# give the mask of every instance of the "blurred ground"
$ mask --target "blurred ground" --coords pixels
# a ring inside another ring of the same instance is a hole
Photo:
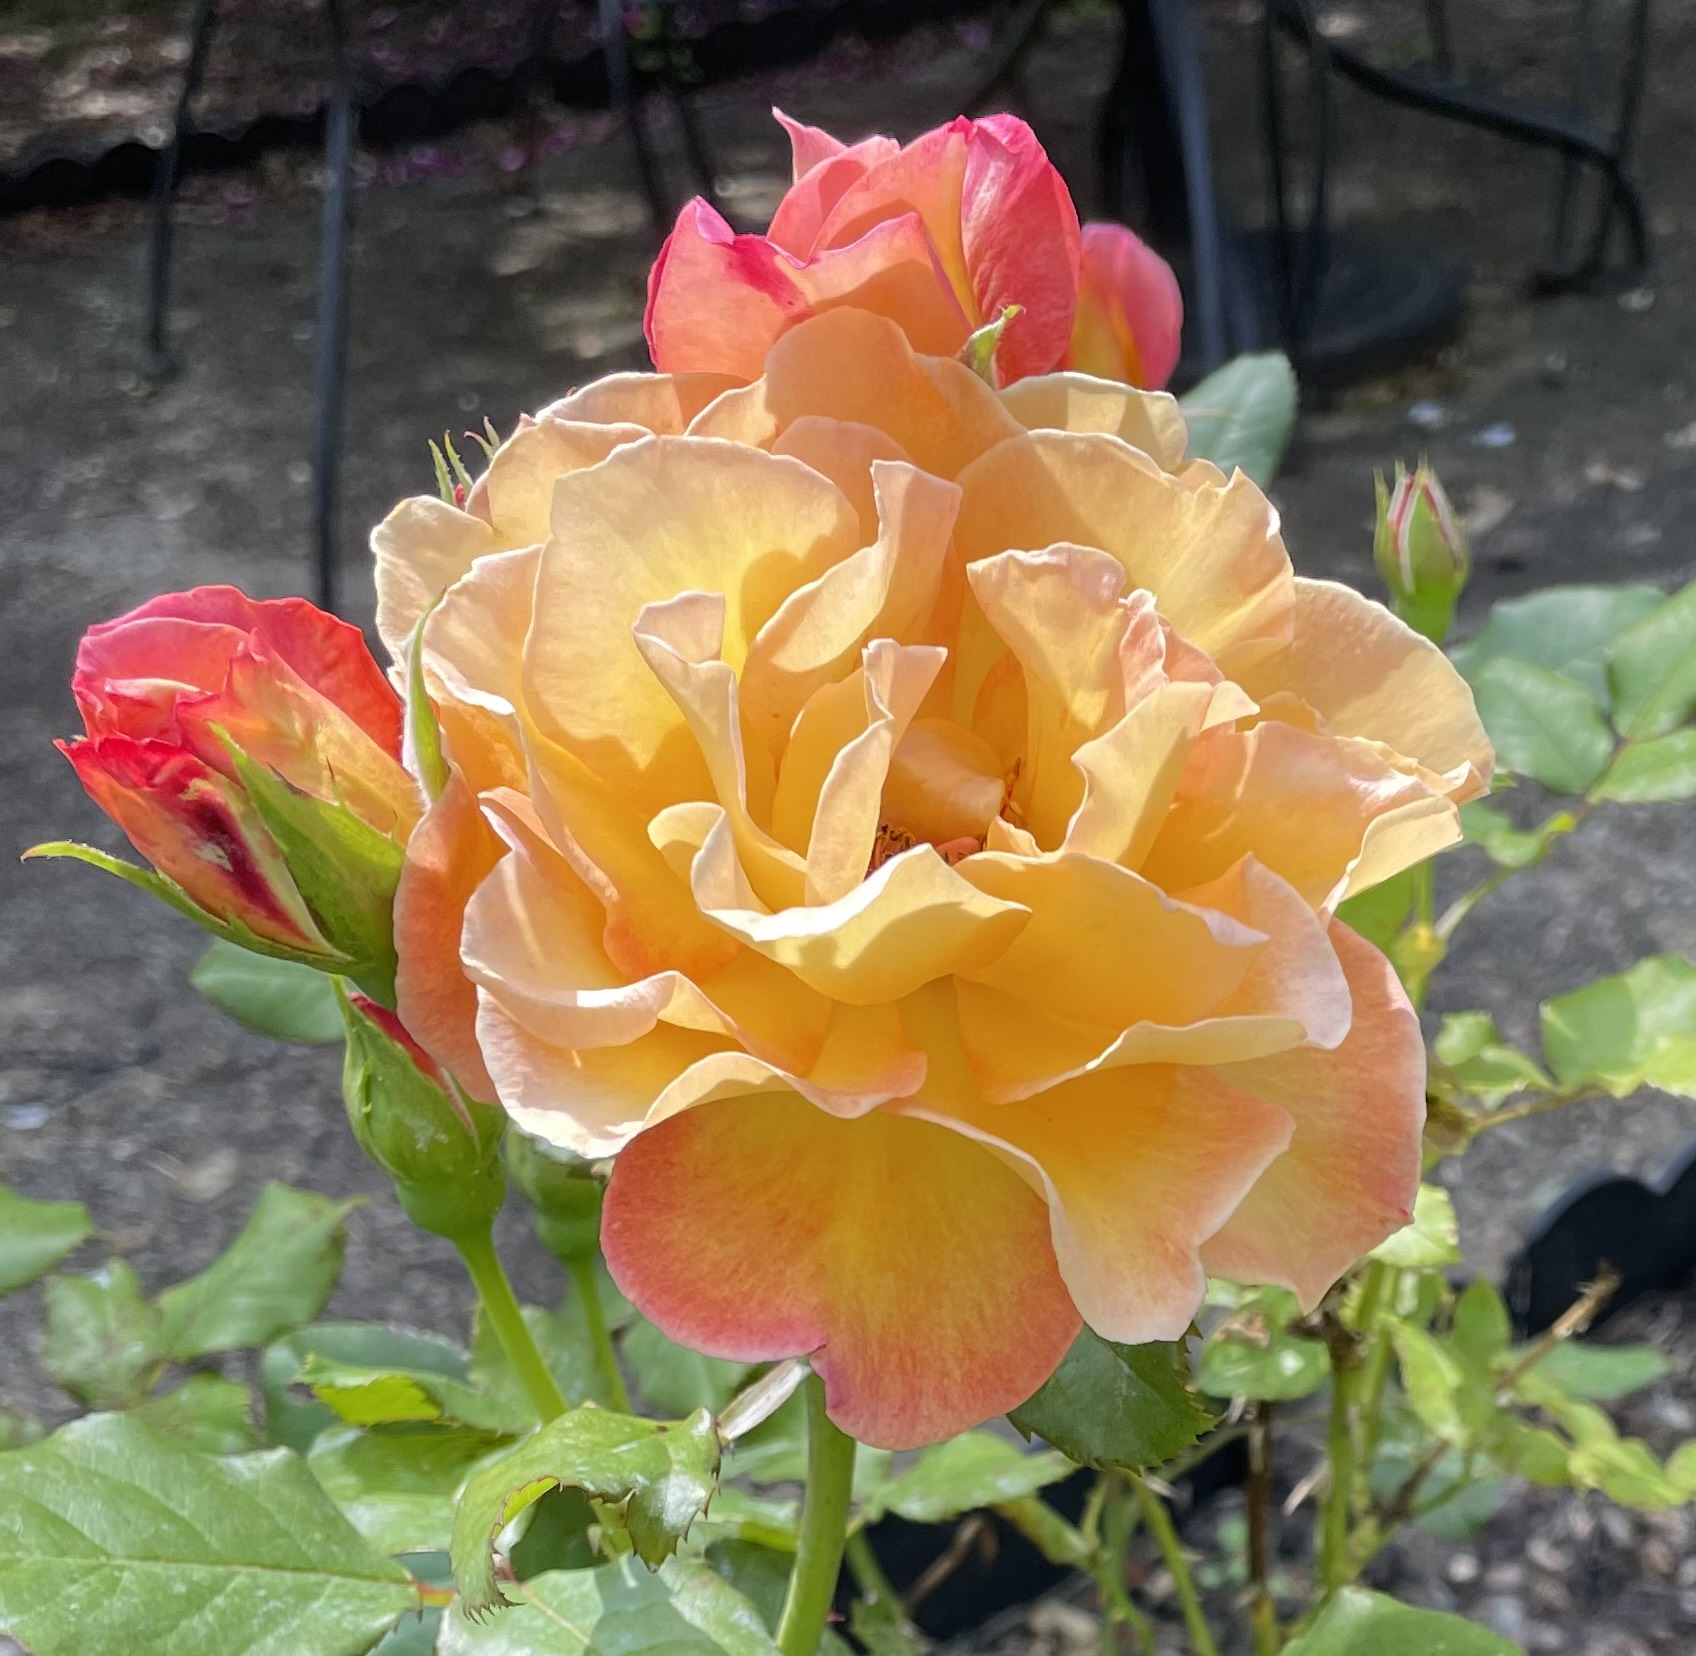
[[[75,723],[65,682],[80,629],[159,590],[230,579],[261,595],[305,589],[317,199],[300,164],[284,163],[190,185],[172,323],[185,372],[151,394],[137,375],[142,214],[123,203],[0,221],[0,396],[13,472],[0,599],[0,1074],[0,1179],[36,1196],[78,1196],[151,1286],[198,1268],[230,1238],[267,1177],[374,1198],[357,1216],[337,1310],[455,1328],[470,1300],[445,1249],[409,1228],[347,1139],[331,1054],[284,1051],[242,1034],[182,986],[202,937],[112,881],[81,867],[10,867],[10,854],[50,836],[115,841],[48,743]],[[1440,362],[1357,391],[1312,414],[1276,492],[1298,569],[1370,585],[1371,470],[1428,451],[1475,528],[1479,570],[1464,613],[1470,628],[1494,597],[1561,580],[1689,580],[1696,495],[1696,110],[1684,94],[1696,65],[1696,4],[1661,5],[1642,145],[1658,258],[1645,286],[1534,302],[1525,289],[1543,234],[1553,169],[1550,160],[1343,94],[1339,205],[1345,217],[1395,222],[1464,253],[1474,271],[1466,335]],[[641,363],[640,304],[653,241],[626,144],[613,134],[514,175],[492,162],[406,185],[374,177],[360,197],[343,523],[351,614],[369,617],[362,534],[398,496],[432,487],[426,438],[492,419],[497,427],[596,374]],[[1696,952],[1696,822],[1686,807],[1612,808],[1481,911],[1434,991],[1434,1009],[1487,1006],[1514,1038],[1533,1037],[1536,1000],[1666,949]],[[837,130],[913,132],[953,113],[982,56],[977,35],[954,29],[871,54],[845,44],[809,70],[704,94],[700,104],[733,207],[752,220],[776,198],[786,165],[768,103]],[[1455,1182],[1471,1259],[1496,1272],[1532,1216],[1576,1174],[1595,1165],[1656,1170],[1696,1131],[1690,1105],[1645,1098],[1507,1128],[1481,1143]],[[1071,16],[1034,57],[1022,106],[1089,205],[1092,112],[1111,67],[1108,22]],[[1223,173],[1246,199],[1257,189],[1252,50],[1245,8],[1215,6],[1209,32]],[[1559,45],[1537,0],[1493,7],[1485,69],[1510,82],[1542,75]],[[30,1295],[0,1306],[0,1349],[29,1350],[37,1311]],[[521,1292],[554,1297],[559,1275],[515,1236]],[[0,1387],[5,1403],[51,1406],[38,1383],[9,1360]],[[1690,1650],[1696,1614],[1679,1631],[1619,1652]],[[502,153],[500,131],[459,140],[472,158]],[[1443,877],[1456,886],[1478,872],[1457,855]]]

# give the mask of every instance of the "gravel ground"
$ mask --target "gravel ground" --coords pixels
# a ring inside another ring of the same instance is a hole
[[[190,182],[173,317],[185,372],[154,392],[137,376],[142,215],[125,203],[0,221],[0,385],[14,466],[0,625],[0,847],[71,835],[117,845],[48,743],[75,722],[65,681],[79,630],[164,588],[229,578],[263,594],[305,587],[316,205],[309,168],[281,159],[248,175]],[[1500,595],[1566,579],[1688,580],[1696,493],[1696,171],[1691,170],[1696,5],[1666,0],[1643,131],[1659,261],[1646,286],[1532,303],[1525,294],[1553,179],[1548,160],[1343,96],[1339,210],[1449,242],[1471,261],[1471,312],[1464,338],[1436,363],[1357,390],[1312,413],[1276,493],[1298,568],[1369,585],[1370,470],[1428,451],[1477,529],[1478,572],[1463,627]],[[411,1230],[347,1141],[331,1054],[279,1050],[236,1029],[182,987],[201,937],[92,870],[14,866],[0,881],[0,1179],[36,1196],[79,1196],[151,1286],[198,1268],[229,1240],[268,1177],[372,1198],[357,1214],[336,1313],[461,1326],[469,1297],[443,1247]],[[498,427],[583,379],[640,362],[640,299],[653,241],[623,141],[583,142],[519,175],[501,171],[499,131],[467,136],[465,170],[402,185],[377,168],[360,196],[344,515],[351,614],[369,617],[362,535],[398,495],[431,487],[426,438],[492,418]],[[1665,949],[1696,952],[1696,820],[1680,808],[1612,808],[1481,912],[1438,981],[1433,1010],[1487,1006],[1512,1036],[1530,1038],[1537,1000]],[[1486,1599],[1564,1634],[1586,1656],[1696,1649],[1688,1539],[1635,1521],[1626,1542],[1590,1506],[1536,1497],[1498,1518],[1467,1581],[1450,1558],[1406,1567],[1486,1620]],[[940,31],[875,54],[846,45],[803,73],[705,94],[701,108],[734,208],[751,219],[770,207],[785,167],[767,103],[833,127],[911,132],[950,114],[979,61],[969,39]],[[1690,1105],[1651,1096],[1506,1129],[1483,1142],[1453,1180],[1467,1245],[1479,1270],[1499,1271],[1529,1220],[1578,1173],[1596,1166],[1657,1170],[1696,1132]],[[1109,69],[1105,21],[1070,19],[1035,56],[1023,105],[1088,204],[1091,113]],[[1251,38],[1239,6],[1210,13],[1222,173],[1238,193],[1256,187]],[[1533,0],[1492,7],[1483,68],[1517,86],[1542,74],[1555,42]],[[0,1402],[53,1411],[53,1396],[27,1357],[0,1372]],[[0,1305],[0,1349],[31,1353],[38,1305],[30,1294]],[[561,1287],[552,1265],[514,1235],[521,1291],[544,1298]],[[1528,1550],[1543,1535],[1572,1565],[1545,1572]],[[1478,871],[1457,855],[1443,877],[1457,885]],[[1421,403],[1441,410],[1436,426],[1409,419]],[[1504,426],[1513,441],[1484,447],[1479,434]]]

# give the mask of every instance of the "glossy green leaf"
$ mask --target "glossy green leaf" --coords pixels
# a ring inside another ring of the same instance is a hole
[[[1447,1191],[1438,1186],[1425,1184],[1417,1192],[1412,1222],[1373,1249],[1370,1257],[1395,1268],[1415,1270],[1439,1269],[1458,1263],[1461,1257],[1457,1221],[1451,1199]]]
[[[43,1276],[93,1233],[87,1209],[79,1202],[34,1201],[0,1185],[0,1295],[9,1294]]]
[[[1298,400],[1297,380],[1288,359],[1279,351],[1241,355],[1204,379],[1179,400],[1188,429],[1188,456],[1211,461],[1228,474],[1238,466],[1263,489],[1275,478],[1294,427]]]
[[[1666,601],[1660,588],[1641,584],[1556,586],[1495,604],[1482,630],[1450,652],[1456,665],[1471,682],[1487,662],[1501,656],[1515,657],[1580,683],[1604,709],[1608,703],[1606,652],[1610,639]]]
[[[939,1523],[958,1515],[1028,1497],[1076,1470],[1063,1454],[1025,1449],[1003,1437],[984,1431],[971,1431],[922,1450],[900,1474],[884,1483],[860,1509],[868,1523],[890,1512],[916,1523]]]
[[[551,1572],[507,1587],[516,1608],[475,1621],[458,1605],[444,1617],[437,1656],[775,1656],[776,1648],[755,1607],[701,1560],[671,1560],[656,1574],[630,1559],[592,1570]]]
[[[1188,1366],[1181,1344],[1160,1342],[1136,1346],[1113,1345],[1085,1329],[1079,1334],[1057,1371],[1031,1399],[1010,1413],[1011,1422],[1028,1437],[1039,1436],[1078,1464],[1139,1470],[1157,1466],[1188,1449],[1215,1421],[1189,1383]]]
[[[344,1426],[323,1431],[313,1445],[306,1461],[323,1488],[355,1529],[381,1554],[446,1552],[451,1538],[454,1493],[477,1464],[508,1445],[510,1440],[494,1434],[447,1426],[401,1427],[373,1430]]]
[[[334,1044],[342,1039],[343,1030],[332,977],[315,967],[255,954],[220,939],[214,941],[190,973],[190,983],[213,1004],[251,1031],[283,1042],[302,1045]]]
[[[1387,952],[1412,915],[1415,891],[1415,870],[1408,869],[1355,896],[1345,899],[1337,908],[1337,917],[1382,951]]]
[[[1469,1284],[1456,1301],[1451,1320],[1450,1342],[1467,1364],[1481,1371],[1488,1371],[1506,1352],[1512,1333],[1510,1317],[1500,1294],[1488,1280],[1480,1278]]]
[[[591,1401],[610,1408],[615,1402],[600,1372],[587,1326],[573,1295],[556,1313],[533,1306],[522,1307],[522,1314],[534,1341],[567,1402],[576,1405]],[[493,1329],[479,1307],[473,1323],[470,1376],[472,1382],[498,1404],[507,1415],[533,1425],[538,1420],[534,1405]]]
[[[1540,1010],[1543,1048],[1551,1071],[1565,1089],[1594,1085],[1617,1097],[1625,1097],[1645,1086],[1696,1099],[1696,965],[1679,955],[1664,955],[1639,962],[1625,973],[1598,980],[1584,988],[1544,1002]]]
[[[1396,1323],[1393,1334],[1405,1394],[1416,1416],[1434,1436],[1448,1443],[1466,1444],[1476,1436],[1479,1424],[1476,1387],[1481,1377],[1467,1372],[1449,1345],[1412,1323]]]
[[[1661,1350],[1647,1344],[1606,1345],[1568,1339],[1555,1345],[1529,1372],[1575,1398],[1593,1401],[1614,1401],[1646,1388],[1673,1373],[1673,1363]]]
[[[1547,841],[1542,833],[1517,830],[1505,813],[1481,801],[1474,801],[1460,807],[1460,818],[1466,843],[1477,846],[1499,866],[1520,869],[1535,863],[1546,853]]]
[[[1608,647],[1608,670],[1616,726],[1624,736],[1641,739],[1660,736],[1682,725],[1696,707],[1696,583],[1690,584],[1620,632]]]
[[[648,1411],[681,1418],[703,1407],[716,1414],[730,1400],[749,1371],[747,1365],[701,1355],[673,1341],[650,1322],[639,1318],[626,1329],[620,1341],[620,1352],[628,1366],[637,1395]]]
[[[1361,1587],[1346,1587],[1335,1593],[1308,1630],[1285,1647],[1284,1656],[1523,1656],[1522,1649],[1491,1630],[1446,1613],[1415,1608]]]
[[[469,1365],[466,1350],[442,1336],[386,1323],[325,1322],[304,1327],[267,1348],[260,1363],[268,1442],[306,1452],[320,1431],[337,1424],[339,1418],[324,1402],[301,1396],[297,1378],[311,1358],[379,1371],[392,1369],[428,1372],[464,1380]]]
[[[266,1185],[246,1225],[225,1253],[201,1273],[162,1292],[157,1303],[166,1323],[166,1350],[178,1360],[266,1343],[317,1316],[339,1277],[345,1241],[344,1221],[359,1199],[335,1200],[275,1182]]]
[[[1696,729],[1683,729],[1653,739],[1638,742],[1624,749],[1592,792],[1595,798],[1628,803],[1668,802],[1696,797]]]
[[[192,1448],[211,1454],[235,1454],[259,1447],[259,1436],[254,1424],[253,1395],[246,1385],[211,1373],[195,1373],[174,1389],[149,1399],[131,1411],[134,1416]]]
[[[1483,665],[1471,680],[1480,717],[1494,745],[1498,761],[1504,768],[1535,780],[1558,792],[1581,794],[1605,768],[1616,742],[1592,696],[1577,682],[1515,657],[1498,655]]]
[[[89,1656],[93,1651],[149,1656],[361,1656],[419,1600],[400,1567],[372,1552],[336,1511],[298,1458],[278,1449],[228,1460],[197,1453],[130,1416],[94,1415],[74,1423],[31,1448],[0,1455],[0,1626],[35,1656]]]
[[[151,1390],[166,1364],[165,1332],[158,1308],[147,1300],[132,1266],[116,1259],[87,1276],[59,1276],[48,1279],[44,1296],[45,1324],[42,1357],[44,1369],[60,1387],[91,1409],[121,1408],[140,1401]]]
[[[703,1411],[683,1422],[655,1422],[588,1407],[568,1411],[480,1470],[466,1484],[457,1506],[451,1551],[455,1577],[465,1607],[475,1614],[505,1602],[494,1574],[492,1545],[502,1528],[550,1488],[575,1488],[596,1499],[622,1504],[621,1520],[639,1557],[652,1566],[669,1556],[705,1508],[717,1481],[720,1448],[710,1415]]]
[[[1244,1397],[1268,1400],[1294,1400],[1311,1395],[1325,1385],[1330,1373],[1329,1354],[1322,1342],[1291,1332],[1290,1326],[1301,1313],[1295,1296],[1286,1290],[1270,1288],[1247,1292],[1237,1299],[1230,1315],[1212,1330],[1202,1351],[1198,1379],[1203,1391],[1220,1398]]]

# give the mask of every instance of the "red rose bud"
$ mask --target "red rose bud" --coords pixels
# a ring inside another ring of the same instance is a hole
[[[593,1174],[591,1162],[516,1130],[507,1135],[506,1150],[511,1179],[535,1209],[535,1230],[543,1245],[567,1266],[594,1258],[599,1249],[599,1231],[603,1186]]]
[[[350,1124],[363,1151],[394,1180],[397,1196],[408,1215],[419,1227],[452,1240],[486,1234],[504,1199],[505,1182],[498,1152],[504,1116],[496,1107],[472,1103],[423,1051],[392,1013],[362,994],[339,996],[346,1034],[343,1091]]]
[[[392,897],[404,840],[419,813],[417,788],[401,764],[402,704],[357,629],[299,599],[253,600],[231,587],[204,587],[155,599],[124,616],[91,628],[80,645],[72,686],[88,735],[60,745],[88,791],[166,881],[153,889],[231,940],[345,971],[385,996],[393,989]]]
[[[1373,558],[1398,616],[1425,636],[1440,644],[1452,623],[1455,604],[1470,575],[1470,549],[1467,537],[1436,475],[1423,460],[1411,475],[1398,462],[1393,486],[1387,487],[1381,473],[1375,477],[1377,508]]]
[[[1143,390],[1159,390],[1165,387],[1179,360],[1183,309],[1180,288],[1170,266],[1127,227],[1094,221],[1082,227],[1080,283],[1067,367],[1096,377],[1124,382]]]

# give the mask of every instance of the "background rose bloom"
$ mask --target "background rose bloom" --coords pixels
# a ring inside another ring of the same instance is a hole
[[[645,329],[654,363],[667,372],[706,370],[752,380],[762,373],[767,349],[789,326],[828,309],[852,305],[896,320],[919,350],[952,355],[981,326],[1015,303],[1025,309],[1008,326],[995,360],[1003,383],[1054,369],[1066,354],[1078,282],[1080,229],[1068,190],[1028,126],[1014,117],[958,118],[903,146],[876,136],[851,146],[778,114],[793,141],[794,179],[764,236],[737,234],[700,198],[687,203],[651,272]]]
[[[155,598],[132,612],[89,629],[79,647],[72,686],[88,737],[60,744],[90,795],[128,835],[138,851],[214,918],[237,921],[270,942],[317,951],[328,947],[241,781],[225,740],[305,794],[343,804],[384,834],[403,835],[418,815],[417,788],[400,764],[401,704],[358,630],[300,599],[253,600],[232,587],[214,586]]]
[[[1188,461],[1172,400],[1066,373],[995,391],[953,359],[918,354],[893,321],[839,308],[785,331],[756,382],[711,396],[711,381],[622,375],[564,400],[497,453],[468,510],[409,502],[377,534],[385,629],[398,645],[442,586],[423,644],[453,777],[416,835],[401,900],[402,1017],[437,1057],[479,1053],[489,1089],[526,1130],[589,1156],[617,1155],[603,1221],[607,1261],[625,1293],[677,1340],[740,1361],[812,1352],[838,1424],[877,1445],[926,1443],[1017,1405],[1048,1377],[1083,1320],[1121,1342],[1180,1336],[1198,1308],[1205,1272],[1290,1286],[1310,1306],[1352,1261],[1406,1220],[1418,1175],[1425,1061],[1416,1021],[1384,959],[1332,918],[1336,904],[1458,838],[1457,803],[1483,791],[1492,759],[1466,687],[1435,648],[1349,588],[1294,577],[1270,505],[1247,478]]]
[[[1170,265],[1123,225],[1095,222],[1082,227],[1080,285],[1067,365],[1086,374],[1125,382],[1143,389],[1163,389],[1176,367],[1180,356],[1183,311],[1181,291]]]

